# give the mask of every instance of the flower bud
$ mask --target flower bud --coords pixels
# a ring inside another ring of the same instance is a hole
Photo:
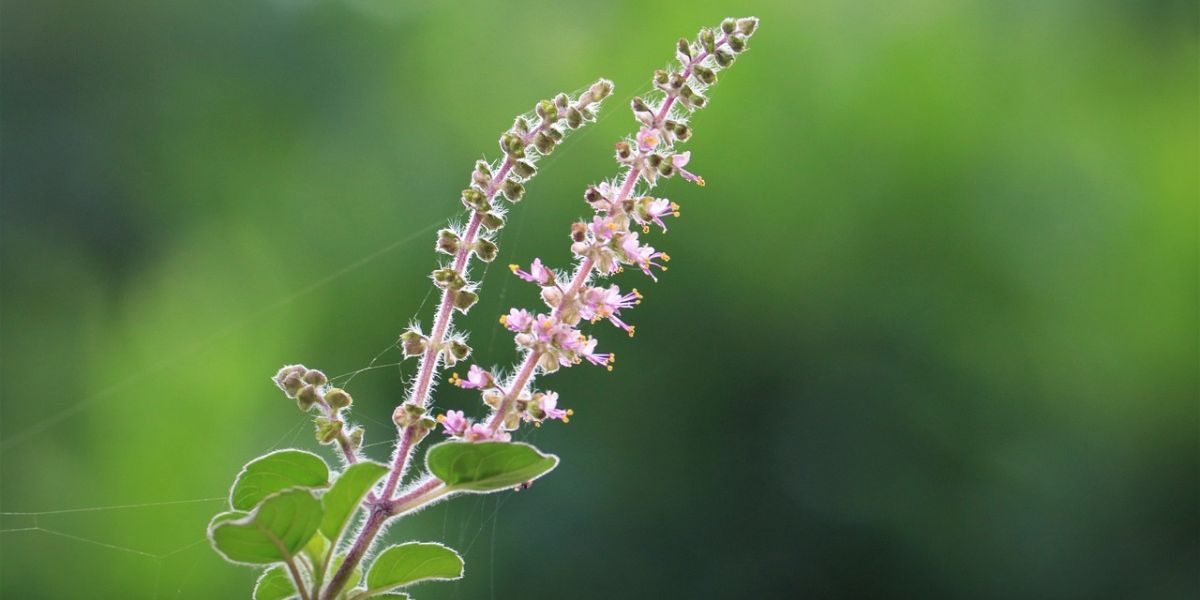
[[[364,436],[364,429],[360,427],[352,429],[348,434],[349,444],[352,452],[357,452],[362,447]]]
[[[454,232],[448,229],[443,229],[438,232],[438,238],[436,247],[438,251],[451,255],[457,254],[461,241],[458,235]]]
[[[699,81],[700,81],[706,85],[712,85],[718,80],[714,71],[703,66],[697,65],[693,70],[693,72]]]
[[[680,38],[677,43],[677,49],[680,56],[688,59],[692,58],[692,55],[689,43],[685,38]]]
[[[577,222],[571,225],[571,231],[570,236],[573,242],[579,243],[586,240],[587,225],[583,223]]]
[[[680,73],[673,73],[670,78],[669,83],[670,87],[675,90],[679,90],[686,85],[686,78]]]
[[[395,408],[393,415],[393,422],[398,427],[408,427],[418,424],[424,416],[426,412],[425,408],[410,402],[405,402]]]
[[[732,18],[727,18],[722,21],[721,26],[722,31],[726,34],[733,33],[737,26],[737,22]]]
[[[583,121],[591,121],[595,119],[594,113],[586,107],[575,107],[579,112],[581,116]]]
[[[512,180],[506,180],[502,187],[504,195],[512,202],[518,202],[522,199],[524,192],[524,186],[519,182]],[[539,151],[541,151],[541,147],[539,145]]]
[[[741,18],[737,22],[738,31],[743,35],[749,37],[754,33],[758,25],[759,20],[755,17]]]
[[[567,108],[567,118],[566,116],[567,123],[570,128],[577,128],[581,126],[583,122],[583,117],[579,110],[573,107]]]
[[[536,173],[536,169],[531,163],[524,161],[515,161],[513,168],[513,172],[518,176],[524,179],[527,179],[531,177]]]
[[[405,357],[419,356],[424,353],[428,345],[428,338],[416,331],[411,329],[401,334],[399,340]]]
[[[485,262],[490,262],[495,259],[498,252],[498,248],[496,244],[490,240],[481,238],[475,242],[474,248],[474,252],[478,258]]]
[[[500,139],[500,146],[503,152],[510,157],[517,159],[525,157],[524,145],[520,136],[512,133],[505,133]]]
[[[451,268],[445,268],[433,271],[432,278],[436,286],[442,289],[449,289],[455,291],[459,290],[466,286],[466,282],[458,272]]]
[[[612,82],[606,79],[601,79],[592,84],[589,90],[589,95],[592,103],[600,102],[612,92],[613,86]]]
[[[557,143],[561,142],[564,138],[564,134],[559,130],[555,128],[546,129],[544,133]]]
[[[492,177],[491,169],[487,162],[480,160],[477,162],[472,174],[472,182],[476,185],[482,188],[486,188],[490,184]]]
[[[318,417],[313,420],[316,426],[316,438],[319,443],[324,444],[329,444],[336,440],[344,425],[342,421],[335,419],[324,417]]]
[[[540,132],[535,137],[534,144],[540,154],[547,155],[553,151],[555,144],[555,140],[544,132]]]
[[[632,155],[632,149],[630,144],[626,141],[622,141],[615,144],[616,156],[619,161],[626,161],[630,159]]]
[[[297,403],[301,410],[307,410],[313,406],[318,401],[320,397],[316,386],[310,384],[303,387],[296,396]]]
[[[715,48],[715,32],[710,28],[705,27],[700,30],[698,37],[701,45],[707,53],[711,53]]]
[[[275,381],[277,385],[285,394],[288,398],[295,398],[304,385],[302,375],[305,371],[300,366],[301,371],[298,371],[291,367],[285,367],[276,376]]]
[[[528,133],[529,129],[529,125],[527,120],[522,116],[518,116],[515,120],[512,129],[515,132],[522,135]]]
[[[542,100],[537,105],[535,109],[538,116],[546,123],[551,123],[558,120],[558,109],[550,100]]]
[[[481,192],[474,188],[468,188],[462,191],[462,203],[468,208],[480,212],[485,212],[491,208],[490,204],[486,196]]]
[[[738,34],[730,35],[728,40],[729,48],[735,53],[741,53],[745,48],[745,38]]]
[[[718,65],[724,68],[732,64],[734,60],[734,56],[724,48],[719,48],[715,54],[715,59]]]
[[[654,72],[653,79],[656,84],[661,86],[667,84],[668,80],[668,74],[664,69],[659,69]]]
[[[643,98],[639,97],[634,97],[631,101],[631,107],[634,112],[652,112],[650,108],[646,103]]]
[[[352,404],[352,397],[345,390],[338,388],[330,388],[325,395],[325,400],[333,410],[339,410],[348,407]]]
[[[540,295],[549,308],[557,308],[562,301],[563,293],[557,286],[547,286],[542,288]]]
[[[500,392],[493,390],[483,392],[482,399],[484,403],[494,408],[498,407],[502,401],[503,397]]]
[[[328,380],[326,376],[321,370],[311,369],[306,371],[303,377],[304,382],[313,385],[320,386],[325,384]]]
[[[478,301],[479,296],[474,292],[465,289],[457,292],[453,298],[454,308],[457,309],[464,314]]]
[[[458,340],[451,340],[448,345],[447,349],[447,353],[457,361],[463,360],[470,355],[472,348],[463,342]]]
[[[488,212],[483,215],[481,222],[484,227],[490,231],[495,231],[503,227],[504,223],[504,218],[494,212]]]

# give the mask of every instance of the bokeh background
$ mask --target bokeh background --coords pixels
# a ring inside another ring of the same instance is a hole
[[[956,2],[947,0],[870,1],[503,3],[354,0],[167,2],[4,0],[0,17],[1,285],[0,590],[5,598],[248,598],[255,572],[225,564],[202,542],[204,526],[242,463],[273,446],[317,447],[305,421],[266,379],[284,362],[302,362],[338,375],[375,364],[348,384],[374,458],[388,456],[388,416],[413,368],[390,346],[411,317],[429,322],[434,229],[460,212],[457,195],[479,155],[496,156],[496,136],[538,99],[609,76],[618,87],[600,122],[572,138],[546,163],[501,239],[500,265],[539,257],[567,266],[566,226],[584,212],[583,186],[614,174],[610,145],[634,128],[625,104],[672,55],[672,42],[728,15],[758,14],[763,26],[696,119],[692,166],[709,181],[703,189],[674,180],[660,190],[684,206],[660,245],[676,259],[658,285],[624,273],[648,298],[630,317],[640,333],[633,341],[606,327],[598,334],[620,357],[615,373],[577,367],[546,380],[578,417],[524,437],[564,458],[561,468],[526,492],[443,503],[390,530],[388,540],[440,539],[466,553],[469,574],[461,583],[420,586],[416,599],[907,597],[1179,598],[1200,595],[1197,206],[1200,195],[1200,16],[1195,1]],[[484,273],[483,299],[467,321],[481,362],[508,365],[516,354],[494,319],[509,306],[534,304],[534,291],[497,267]],[[442,389],[439,406],[481,411],[471,393]]]

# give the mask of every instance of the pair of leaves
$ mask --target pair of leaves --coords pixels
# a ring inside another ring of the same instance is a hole
[[[426,581],[461,579],[464,571],[464,564],[461,558],[455,551],[440,544],[412,542],[388,548],[378,556],[367,575],[367,587],[354,590],[347,597],[357,600],[379,596],[409,585]],[[253,600],[282,600],[295,596],[296,592],[290,577],[284,567],[276,566],[266,571],[259,579],[254,592]],[[339,556],[330,567],[334,571],[344,557]],[[361,575],[351,576],[350,581],[357,584]],[[394,592],[390,597],[408,597]]]
[[[358,505],[369,490],[388,471],[385,466],[370,462],[362,462],[347,468],[328,491],[318,500],[311,490],[328,486],[328,469],[323,460],[313,454],[296,450],[285,450],[268,454],[247,464],[239,474],[230,494],[230,504],[234,510],[217,515],[209,524],[209,536],[216,550],[231,562],[246,564],[267,564],[289,560],[320,530],[330,540],[338,540]]]

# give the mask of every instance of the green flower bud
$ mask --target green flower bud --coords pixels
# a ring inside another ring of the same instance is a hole
[[[715,32],[710,28],[701,28],[698,37],[701,45],[707,53],[711,53],[715,48]]]
[[[325,417],[317,417],[313,420],[316,426],[316,438],[319,443],[324,444],[329,444],[336,440],[344,425],[342,421]]]
[[[542,100],[537,105],[535,109],[536,113],[543,121],[548,123],[558,121],[558,109],[550,100]]]
[[[634,112],[651,112],[651,110],[644,100],[640,97],[634,97],[631,101],[631,107]]]
[[[541,154],[546,155],[550,154],[553,150],[555,145],[555,140],[544,132],[540,132],[535,136],[534,145]]]
[[[737,22],[738,31],[745,36],[749,37],[754,33],[758,25],[759,20],[755,17],[750,17],[746,18],[740,19]]]
[[[413,330],[409,330],[400,335],[399,340],[405,357],[419,356],[424,353],[427,348],[428,343],[428,339],[418,332]]]
[[[352,429],[348,434],[349,444],[352,452],[357,452],[362,446],[364,438],[364,429],[360,427]]]
[[[564,134],[559,130],[555,128],[552,128],[545,130],[545,134],[551,137],[556,143],[561,142],[564,138]]]
[[[672,89],[678,90],[684,87],[686,83],[686,78],[680,73],[673,73],[670,78],[669,84]]]
[[[617,159],[620,161],[628,160],[632,155],[632,149],[630,144],[626,141],[621,141],[614,144]]]
[[[738,53],[742,52],[745,48],[745,38],[737,34],[729,36],[729,47],[733,52]]]
[[[304,386],[303,377],[303,372],[292,371],[285,374],[279,385],[289,398],[295,398]]]
[[[732,18],[727,18],[722,21],[721,26],[722,31],[726,34],[729,34],[733,32],[737,26],[737,22]]]
[[[716,73],[712,70],[698,65],[693,69],[693,73],[696,75],[697,79],[706,85],[713,85],[717,80]]]
[[[310,384],[303,387],[296,396],[297,403],[301,410],[309,410],[319,399],[319,394],[316,386]]]
[[[663,161],[657,165],[658,172],[665,177],[669,177],[673,175],[675,170],[673,164],[669,161]]]
[[[490,184],[492,177],[491,169],[487,162],[480,160],[477,162],[472,174],[472,179],[473,183],[481,188],[485,188]]]
[[[732,64],[734,60],[734,55],[724,48],[719,48],[715,54],[715,59],[718,65],[723,68]]]
[[[457,361],[462,360],[469,356],[472,350],[470,346],[459,340],[451,340],[448,345],[447,352]]]
[[[524,186],[519,182],[512,180],[506,180],[503,184],[502,189],[505,196],[512,202],[518,202],[522,199],[524,192]],[[538,151],[541,151],[540,146]]]
[[[571,128],[577,128],[581,126],[583,122],[583,117],[579,110],[573,107],[567,108],[567,125]]]
[[[577,109],[581,116],[584,121],[594,121],[595,117],[594,113],[586,107],[578,107]]]
[[[654,72],[653,79],[654,83],[661,86],[667,84],[668,80],[668,74],[664,69],[659,69]]]
[[[468,188],[462,191],[462,203],[468,208],[480,212],[484,212],[490,209],[490,204],[486,196],[480,191],[474,188]]]
[[[500,139],[500,147],[505,154],[515,159],[524,158],[525,154],[523,141],[519,135],[512,133],[505,133]]]
[[[647,158],[647,164],[652,167],[656,168],[665,161],[663,156],[657,153],[651,153]]]
[[[453,255],[457,253],[461,242],[459,236],[449,229],[443,229],[438,232],[437,250],[446,254]]]
[[[498,248],[496,244],[489,240],[481,238],[475,242],[474,252],[478,258],[485,262],[490,262],[495,259],[498,252]]]
[[[555,96],[553,101],[555,106],[559,111],[560,113],[568,108],[569,104],[569,100],[568,96],[564,93],[560,93]]]
[[[335,410],[339,410],[347,407],[352,404],[352,398],[349,393],[339,388],[332,388],[325,393],[325,399],[329,406]]]
[[[324,385],[328,380],[325,374],[319,370],[311,369],[305,372],[303,379],[305,383],[318,386]]]
[[[464,314],[477,302],[479,297],[476,293],[465,289],[455,293],[453,302],[454,307]]]
[[[466,286],[466,282],[457,271],[451,268],[444,268],[432,272],[432,278],[437,287],[457,291]]]
[[[490,231],[495,231],[503,227],[505,220],[499,215],[492,212],[483,214],[481,224]]]
[[[518,176],[524,179],[527,179],[531,177],[536,173],[536,169],[531,163],[524,161],[515,161],[513,168],[513,172]]]
[[[603,101],[612,91],[613,85],[611,81],[605,79],[601,79],[592,84],[589,90],[589,95],[592,103]]]
[[[522,116],[518,116],[515,120],[512,130],[520,134],[525,134],[529,132],[529,124],[527,120]]]
[[[688,58],[692,58],[692,54],[688,40],[684,38],[680,38],[677,43],[677,47],[679,54]]]
[[[677,123],[674,128],[674,133],[676,137],[679,141],[685,141],[690,138],[691,134],[691,130],[689,126],[685,125],[686,124]]]

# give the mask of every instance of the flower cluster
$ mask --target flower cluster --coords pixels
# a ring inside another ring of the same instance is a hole
[[[355,454],[362,444],[363,438],[363,429],[359,427],[347,427],[343,411],[352,405],[353,400],[349,393],[342,389],[331,386],[327,377],[322,371],[308,368],[302,365],[286,365],[279,370],[272,380],[287,397],[295,399],[299,408],[306,412],[315,407],[319,409],[319,415],[314,418],[316,429],[316,440],[322,444],[339,443],[348,462],[355,462]]]
[[[708,103],[706,92],[717,80],[717,73],[733,62],[757,27],[757,18],[726,19],[718,29],[703,28],[693,42],[682,38],[677,45],[678,67],[654,72],[654,96],[633,98],[631,108],[640,125],[636,135],[615,144],[615,155],[624,175],[586,188],[584,199],[596,214],[571,226],[571,251],[579,262],[572,276],[555,271],[536,258],[527,270],[518,265],[509,265],[513,274],[539,286],[547,312],[513,308],[499,320],[513,334],[517,347],[524,352],[523,364],[510,380],[501,385],[491,373],[473,365],[465,381],[455,374],[450,381],[464,388],[481,390],[484,402],[494,409],[489,424],[471,423],[457,410],[438,417],[448,435],[471,441],[506,438],[522,421],[567,420],[568,412],[557,409],[558,394],[529,390],[535,372],[548,373],[583,362],[612,368],[615,355],[597,351],[597,339],[580,329],[581,322],[606,320],[633,336],[635,329],[622,314],[641,302],[642,296],[635,288],[625,293],[616,285],[605,285],[593,281],[633,266],[655,281],[671,258],[642,238],[655,227],[666,233],[665,218],[680,216],[679,204],[650,194],[660,180],[677,176],[703,187],[704,179],[686,168],[691,160],[691,152],[676,152],[675,145],[690,138],[692,131],[687,118]]]

